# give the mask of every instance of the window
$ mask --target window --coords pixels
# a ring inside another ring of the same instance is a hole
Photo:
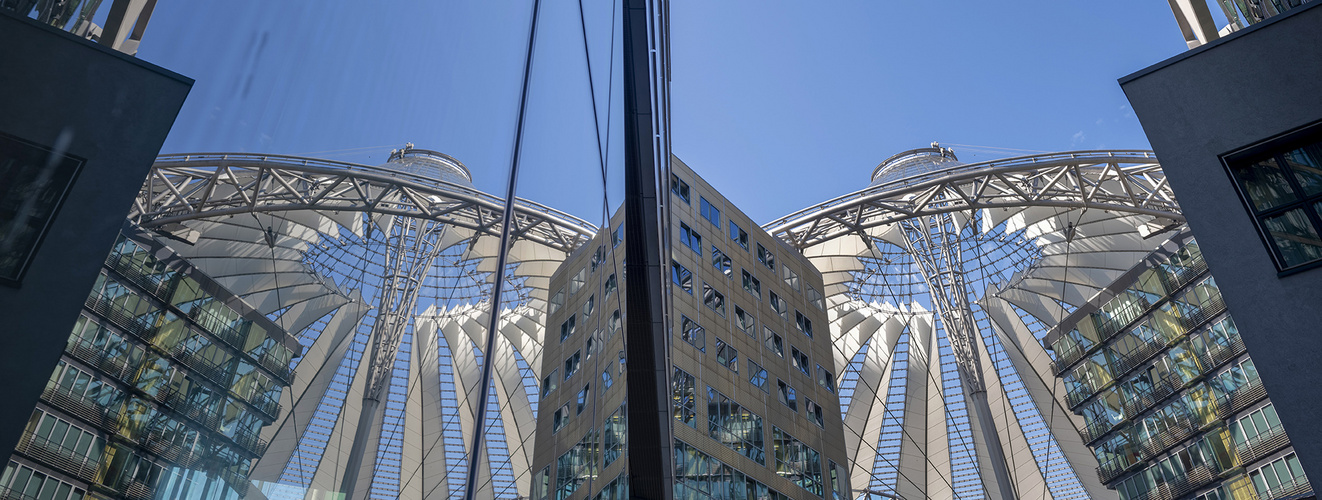
[[[547,500],[550,492],[550,471],[548,466],[541,471],[537,477],[534,484],[535,490],[533,496],[534,500]]]
[[[563,342],[568,338],[572,336],[575,331],[576,325],[576,315],[571,314],[571,316],[563,322],[560,331],[560,341]]]
[[[618,356],[619,374],[624,375],[626,371],[626,355],[624,350],[620,350],[618,352]]]
[[[571,296],[577,293],[582,288],[586,281],[587,269],[584,268],[577,272],[571,280],[569,292]]]
[[[732,221],[729,221],[729,232],[731,240],[735,241],[738,245],[747,251],[749,248],[749,237],[747,232],[745,231]]]
[[[674,367],[672,379],[672,402],[674,418],[682,424],[696,429],[696,378],[678,367]]]
[[[812,324],[810,320],[796,309],[795,313],[796,321],[796,325],[799,331],[811,339],[813,335],[812,328]]]
[[[818,377],[818,383],[832,393],[836,392],[835,380],[831,372],[825,369],[820,364],[816,365]]]
[[[682,339],[695,347],[700,351],[705,352],[705,329],[696,322],[684,315],[681,315],[681,323],[680,334]]]
[[[821,459],[819,453],[780,429],[773,426],[773,447],[776,460],[775,470],[778,475],[787,479],[810,493],[822,497],[822,474]]]
[[[685,223],[681,222],[680,225],[680,240],[683,245],[691,249],[700,256],[703,254],[702,246],[702,240],[700,235]]]
[[[758,261],[770,270],[771,270],[774,276],[776,263],[774,254],[758,243],[756,252]]]
[[[736,323],[739,329],[743,331],[750,336],[756,337],[755,328],[755,320],[753,315],[736,305],[735,307]]]
[[[617,282],[616,275],[612,272],[605,281],[604,286],[604,300],[610,298],[615,292],[617,288]]]
[[[676,175],[672,174],[671,177],[671,191],[682,200],[685,204],[691,204],[690,186]]]
[[[760,281],[745,269],[742,269],[742,285],[745,290],[759,299],[761,298],[760,291]]]
[[[598,330],[592,333],[587,339],[585,345],[584,352],[585,359],[589,361],[591,360],[593,355],[600,347],[601,342],[599,339],[600,335],[600,331]]]
[[[581,391],[577,394],[576,410],[575,414],[577,415],[582,413],[585,409],[588,395],[589,394],[590,384],[586,384]]]
[[[1300,465],[1299,461],[1294,453],[1290,453],[1263,466],[1249,473],[1250,478],[1260,498],[1275,498],[1281,493],[1307,484],[1307,480]]]
[[[762,418],[708,385],[708,429],[709,437],[718,442],[760,464],[765,465],[763,422]]]
[[[792,364],[808,377],[812,377],[809,356],[795,347],[791,346],[791,356]]]
[[[805,398],[805,410],[809,420],[816,424],[820,428],[824,428],[823,412],[822,408],[810,399]]]
[[[585,317],[585,322],[595,309],[595,294],[592,294],[585,302],[582,311],[583,316]]]
[[[601,244],[597,249],[592,256],[590,260],[590,272],[594,273],[603,261],[606,253],[605,246]]]
[[[748,360],[749,370],[749,379],[750,383],[762,390],[767,392],[766,384],[768,375],[765,369],[760,365],[750,359]]]
[[[737,350],[720,339],[716,337],[716,358],[718,363],[736,372],[738,371],[738,354]]]
[[[618,245],[622,242],[624,238],[623,231],[623,225],[621,225],[616,227],[612,233],[612,248],[618,247]]]
[[[724,274],[728,277],[732,277],[732,263],[730,257],[727,255],[717,247],[713,245],[711,248],[712,264],[715,268]]]
[[[610,368],[608,368],[603,371],[602,376],[602,392],[604,393],[612,386],[613,382]]]
[[[567,358],[564,363],[564,380],[569,380],[570,377],[577,372],[581,364],[581,351],[576,351],[573,355]]]
[[[795,390],[783,381],[784,380],[777,379],[778,397],[780,402],[794,411],[797,412],[797,400]]]
[[[553,296],[550,302],[549,310],[548,314],[554,314],[563,306],[564,302],[564,289],[562,288],[553,295]]]
[[[1233,437],[1237,446],[1243,448],[1247,445],[1260,446],[1261,442],[1284,433],[1278,415],[1272,403],[1253,411],[1239,419],[1230,426]]]
[[[824,310],[824,304],[823,297],[816,289],[809,285],[807,288],[808,301],[816,308],[820,310]]]
[[[553,434],[559,431],[569,422],[570,414],[569,405],[565,404],[553,414]]]
[[[714,225],[719,232],[721,218],[720,215],[720,210],[718,209],[703,197],[700,197],[700,210],[702,217],[706,219]]]
[[[622,405],[607,418],[603,426],[603,467],[607,467],[622,455],[627,436],[627,414],[626,407]]]
[[[784,358],[783,345],[784,345],[782,337],[777,334],[769,328],[764,326],[764,343],[769,350],[778,356]]]
[[[705,305],[710,308],[722,317],[726,317],[725,300],[723,295],[705,282],[703,284],[703,300]]]
[[[581,440],[557,459],[557,470],[555,500],[568,500],[579,489],[595,476],[597,455],[599,451],[595,429],[589,429]]]
[[[1279,270],[1283,271],[1322,260],[1322,217],[1322,149],[1322,127],[1315,126],[1304,132],[1303,140],[1288,137],[1267,146],[1268,150],[1258,149],[1226,158],[1225,163],[1236,183],[1241,199],[1255,222]]]
[[[792,270],[786,265],[782,265],[782,277],[784,281],[789,287],[795,291],[800,291],[800,280],[798,274]]]
[[[606,338],[609,339],[613,337],[617,333],[621,326],[621,313],[619,309],[616,309],[612,314],[607,325],[607,334]]]
[[[691,295],[693,292],[693,277],[691,271],[672,259],[672,282],[681,290]]]
[[[788,315],[789,307],[786,301],[783,299],[773,291],[769,291],[769,301],[772,308],[783,320],[788,320]]]
[[[557,388],[558,380],[558,369],[552,371],[548,376],[543,379],[541,387],[541,397],[544,398],[547,396]]]

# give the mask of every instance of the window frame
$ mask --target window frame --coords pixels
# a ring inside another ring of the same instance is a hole
[[[1282,216],[1296,209],[1302,209],[1312,228],[1322,239],[1322,216],[1313,205],[1322,203],[1322,192],[1311,195],[1304,194],[1292,168],[1283,160],[1285,153],[1314,144],[1322,144],[1322,119],[1295,129],[1224,154],[1219,157],[1225,172],[1259,238],[1277,270],[1278,278],[1317,268],[1322,266],[1322,258],[1293,265],[1287,264],[1282,253],[1263,223],[1265,219]],[[1258,210],[1235,173],[1238,169],[1270,158],[1281,171],[1283,177],[1296,196],[1295,200],[1262,210]]]

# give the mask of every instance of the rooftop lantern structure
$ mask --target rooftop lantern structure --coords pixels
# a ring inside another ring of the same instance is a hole
[[[187,242],[176,246],[182,255],[297,338],[306,351],[293,367],[293,381],[280,404],[287,409],[261,436],[272,444],[249,475],[269,499],[302,498],[343,491],[346,499],[450,497],[464,494],[476,409],[485,404],[490,410],[482,460],[478,465],[478,498],[529,497],[531,475],[519,474],[531,461],[533,431],[550,274],[567,254],[583,246],[598,229],[586,221],[527,200],[515,200],[495,350],[484,352],[505,200],[474,189],[470,171],[456,158],[410,145],[392,152],[387,164],[372,166],[291,156],[243,154],[187,154],[159,156],[129,217],[140,225]],[[491,356],[495,381],[488,395],[480,392],[481,364]]]
[[[1076,498],[1113,496],[1091,471],[1097,463],[1078,433],[1084,422],[1064,405],[1047,353],[1037,339],[1075,308],[1127,270],[1162,241],[1146,238],[1183,222],[1156,158],[1148,151],[1082,151],[1018,157],[968,164],[959,161],[954,151],[934,143],[929,147],[897,153],[876,167],[868,187],[781,218],[763,227],[803,252],[822,272],[837,357],[852,485],[905,498]]]

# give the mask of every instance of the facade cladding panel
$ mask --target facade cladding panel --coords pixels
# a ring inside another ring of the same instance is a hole
[[[1193,498],[1210,500],[1298,498],[1314,494],[1280,418],[1243,341],[1254,332],[1241,330],[1229,311],[1197,241],[1184,230],[1064,321],[1046,337],[1055,355],[1054,370],[1063,379],[1068,406],[1087,421],[1082,433],[1098,460],[1097,477],[1124,500],[1163,498]]]
[[[670,350],[676,498],[803,498],[848,498],[843,431],[825,310],[809,300],[808,290],[822,290],[822,276],[805,258],[762,230],[678,159],[672,159],[670,274],[671,306]],[[533,499],[626,498],[627,459],[623,449],[625,403],[623,314],[624,242],[610,236],[623,220],[621,212],[587,246],[570,256],[551,278],[547,330],[561,335],[548,337],[541,370],[557,380],[544,380],[533,462]],[[765,338],[773,334],[790,346],[776,350]],[[788,309],[783,315],[772,309],[772,295]]]
[[[0,480],[0,497],[60,500],[87,498],[181,498],[236,499],[247,496],[250,467],[268,445],[259,435],[282,411],[277,401],[291,378],[290,361],[302,348],[278,327],[169,250],[163,243],[126,224],[101,270],[68,337],[64,353],[50,377]]]
[[[1216,270],[1218,282],[1262,378],[1306,472],[1312,477],[1322,476],[1322,413],[1317,402],[1322,398],[1322,370],[1317,370],[1317,360],[1322,358],[1322,337],[1316,334],[1322,321],[1322,274],[1310,259],[1319,241],[1306,233],[1318,208],[1311,203],[1264,203],[1268,184],[1239,175],[1263,156],[1278,159],[1308,142],[1322,121],[1322,2],[1313,1],[1121,79],[1121,85],[1167,175],[1191,229],[1196,233],[1209,266]],[[1262,179],[1277,180],[1283,197],[1309,202],[1309,167],[1293,168],[1295,176],[1282,178],[1267,168]]]

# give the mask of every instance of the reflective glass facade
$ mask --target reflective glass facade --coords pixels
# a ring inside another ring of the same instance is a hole
[[[834,464],[845,463],[843,426],[833,373],[837,373],[829,336],[812,334],[829,323],[819,290],[823,289],[821,273],[804,258],[762,230],[677,159],[672,164],[670,201],[673,239],[668,260],[671,304],[669,394],[674,442],[675,499],[768,499],[849,498],[846,471]],[[623,218],[619,213],[587,246],[570,256],[551,277],[549,295],[552,299],[546,322],[552,334],[543,350],[543,372],[562,368],[560,381],[542,381],[544,413],[539,415],[532,471],[543,471],[534,480],[533,499],[624,498],[628,480],[626,388],[622,355],[626,338],[622,325],[624,241],[606,242],[607,235],[616,234]],[[770,386],[772,381],[787,398],[777,399]],[[563,406],[566,417],[557,418],[551,409]],[[602,390],[578,390],[596,382]]]
[[[1063,380],[1067,405],[1087,423],[1081,433],[1098,460],[1097,477],[1124,500],[1191,498],[1208,499],[1269,499],[1295,497],[1312,492],[1233,319],[1196,243],[1186,231],[1114,283],[1104,294],[1066,319],[1047,339],[1054,353],[1053,369]]]
[[[116,242],[70,334],[65,353],[54,370],[27,427],[0,480],[3,498],[54,500],[86,498],[153,498],[238,499],[248,492],[250,467],[269,445],[261,433],[280,413],[279,397],[290,381],[290,361],[302,349],[279,328],[146,234],[127,228]]]

